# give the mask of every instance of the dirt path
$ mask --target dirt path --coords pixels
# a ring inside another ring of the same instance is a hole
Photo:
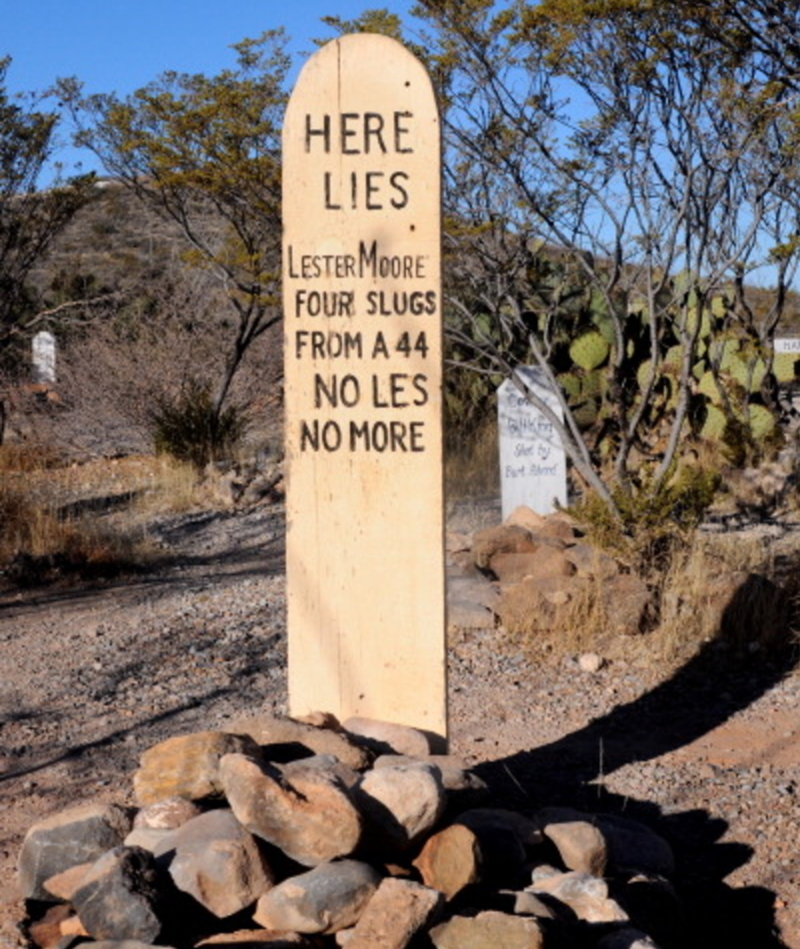
[[[535,668],[507,645],[500,630],[455,630],[450,657],[451,747],[490,780],[498,802],[525,809],[556,803],[626,814],[646,820],[673,843],[679,859],[678,886],[692,921],[693,945],[743,949],[800,948],[800,718],[800,679],[789,664],[758,657],[748,669],[729,669],[714,643],[682,669],[665,678],[650,668],[619,660],[590,675],[568,660],[557,667]],[[224,728],[227,720],[249,707],[285,711],[285,602],[282,511],[264,506],[247,514],[187,516],[162,520],[156,532],[167,556],[157,572],[89,589],[57,586],[24,592],[0,589],[0,948],[21,945],[15,926],[22,912],[14,891],[14,863],[25,831],[37,818],[86,798],[130,802],[130,778],[142,750],[168,735],[204,728]]]

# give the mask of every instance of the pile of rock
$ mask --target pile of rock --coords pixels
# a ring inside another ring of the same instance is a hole
[[[463,570],[478,569],[498,582],[499,592],[491,607],[508,630],[522,631],[558,629],[576,618],[576,611],[600,608],[605,628],[611,633],[630,634],[641,631],[653,608],[653,596],[645,582],[612,557],[587,541],[573,517],[561,512],[542,517],[527,507],[519,507],[500,525],[479,531],[470,537],[450,537],[450,558]]]
[[[126,949],[150,945],[235,947],[346,946],[350,949],[401,949],[414,946],[441,949],[530,949],[569,946],[603,949],[643,949],[672,940],[679,909],[669,878],[674,868],[670,847],[644,825],[612,815],[592,816],[554,806],[528,815],[488,806],[486,784],[452,757],[431,754],[427,736],[413,729],[359,718],[339,724],[324,714],[307,721],[256,717],[234,724],[230,732],[204,732],[170,738],[146,751],[133,781],[138,808],[87,803],[42,820],[28,830],[19,859],[19,882],[29,909],[28,934],[41,949],[66,949],[73,945]]]
[[[672,623],[676,628],[695,629],[737,648],[758,649],[760,643],[782,644],[793,621],[793,596],[764,575],[728,566],[722,546],[682,573],[678,584],[657,584],[654,591],[637,572],[587,540],[578,522],[564,511],[544,516],[520,506],[501,524],[470,534],[448,535],[449,583],[455,593],[460,582],[474,584],[474,577],[491,590],[479,593],[483,616],[473,621],[473,613],[458,612],[459,602],[451,596],[450,608],[461,627],[492,625],[498,620],[511,633],[562,633],[571,629],[600,629],[605,640],[617,636],[624,637],[653,629],[656,623]]]

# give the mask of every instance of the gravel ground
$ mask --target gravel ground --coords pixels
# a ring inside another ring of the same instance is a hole
[[[739,949],[800,948],[800,718],[800,679],[789,665],[756,658],[746,669],[729,667],[713,642],[685,667],[666,675],[636,660],[608,663],[598,673],[583,673],[574,658],[558,665],[536,666],[508,647],[501,629],[452,629],[449,668],[451,752],[463,757],[490,782],[496,803],[525,810],[557,803],[643,819],[670,840],[678,854],[678,886],[686,907],[692,939],[682,945]],[[14,890],[14,865],[23,834],[33,821],[87,797],[131,803],[130,778],[143,749],[172,734],[224,726],[229,719],[250,708],[285,712],[285,597],[282,510],[266,505],[248,513],[186,515],[161,520],[155,531],[166,558],[156,572],[89,588],[57,585],[24,592],[0,587],[0,948],[22,946],[16,927],[23,912]]]

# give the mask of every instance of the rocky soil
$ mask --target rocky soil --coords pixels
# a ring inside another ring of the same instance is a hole
[[[481,624],[483,589],[452,578],[451,595],[460,601],[452,616],[449,679],[452,752],[464,758],[492,786],[495,802],[525,811],[553,804],[623,814],[643,820],[671,842],[678,858],[677,882],[690,922],[692,945],[736,949],[800,948],[800,719],[800,679],[790,662],[755,654],[746,668],[728,665],[723,649],[712,641],[682,668],[666,672],[642,661],[618,659],[591,673],[575,657],[557,665],[538,666],[510,647],[501,630]],[[17,927],[24,912],[15,893],[15,862],[23,834],[36,819],[85,798],[131,803],[131,775],[143,750],[169,735],[224,727],[233,718],[253,709],[285,712],[285,631],[282,509],[269,503],[243,513],[202,513],[164,518],[151,526],[165,556],[156,571],[89,586],[61,583],[21,591],[0,580],[0,947],[22,946]]]

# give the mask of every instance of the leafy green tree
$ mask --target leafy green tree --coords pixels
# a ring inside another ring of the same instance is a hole
[[[213,413],[220,416],[234,377],[252,343],[280,319],[279,291],[281,226],[280,209],[280,132],[289,60],[282,31],[276,30],[236,44],[237,66],[212,77],[167,72],[151,84],[122,99],[112,94],[84,95],[77,80],[61,80],[58,90],[80,129],[76,141],[92,149],[108,173],[128,187],[159,214],[177,223],[185,243],[185,262],[210,271],[224,288],[234,320],[224,374],[214,388]]]
[[[776,34],[734,32],[750,5],[726,0],[722,15],[699,3],[654,4],[640,0],[545,0],[537,4],[463,0],[423,0],[413,12],[426,21],[430,68],[439,85],[446,133],[446,201],[450,258],[450,334],[463,361],[485,376],[512,375],[522,361],[539,365],[561,398],[563,423],[532,392],[527,395],[553,422],[578,473],[620,518],[632,496],[652,496],[667,489],[687,439],[693,435],[746,440],[752,452],[768,443],[774,428],[772,336],[789,303],[798,260],[798,183],[794,160],[797,125],[791,90],[796,81],[790,27],[777,6],[758,0],[765,30],[774,19]],[[748,284],[770,282],[769,304],[756,306]]]
[[[32,270],[42,259],[57,236],[92,194],[92,180],[88,176],[68,182],[58,181],[45,190],[37,190],[38,179],[54,153],[58,114],[38,109],[30,97],[14,99],[6,91],[6,77],[11,59],[0,57],[0,361],[5,369],[13,369],[19,358],[18,346],[34,326],[37,312],[28,281]]]

